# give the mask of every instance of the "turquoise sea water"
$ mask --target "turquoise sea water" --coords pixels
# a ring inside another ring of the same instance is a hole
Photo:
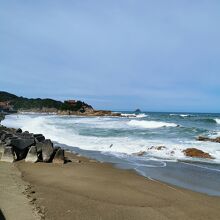
[[[123,168],[130,168],[134,169],[142,175],[187,188],[214,195],[220,195],[220,143],[200,142],[195,139],[200,135],[214,137],[220,136],[220,114],[177,113],[160,113],[144,112],[137,114],[133,112],[123,112],[123,117],[88,117],[66,116],[39,114],[22,114],[8,115],[2,123],[6,126],[20,128],[36,133],[42,133],[47,137],[68,148],[99,160],[104,161],[112,162]],[[189,158],[184,155],[183,150],[190,147],[194,147],[202,150],[208,153],[216,159],[212,160]],[[141,152],[145,152],[143,156],[136,156],[135,153]],[[158,146],[163,146],[159,151]]]

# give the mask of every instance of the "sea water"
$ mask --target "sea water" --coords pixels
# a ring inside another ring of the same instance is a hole
[[[2,124],[9,127],[20,128],[35,133],[42,133],[48,138],[58,143],[83,155],[105,162],[111,162],[122,168],[135,170],[142,175],[152,179],[158,180],[196,191],[207,193],[213,195],[220,195],[220,143],[202,142],[195,140],[200,135],[210,137],[215,137],[220,136],[220,114],[177,113],[159,113],[145,112],[138,114],[131,112],[122,112],[123,117],[99,117],[63,116],[52,114],[42,114],[28,113],[7,115]],[[194,147],[210,154],[215,159],[203,159],[186,157],[183,152],[184,149]],[[136,156],[137,152],[146,152],[141,156]]]

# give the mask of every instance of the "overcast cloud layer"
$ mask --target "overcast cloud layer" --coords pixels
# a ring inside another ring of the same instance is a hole
[[[209,112],[220,112],[220,0],[185,0],[181,1],[173,0],[111,0],[107,1],[101,0],[78,0],[73,1],[39,0],[35,1],[15,0],[0,0],[0,89],[28,97],[49,97],[63,100],[71,98],[81,99],[100,109],[131,110],[138,108],[151,111],[186,111]]]

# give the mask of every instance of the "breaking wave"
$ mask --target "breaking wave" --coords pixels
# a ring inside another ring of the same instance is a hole
[[[216,123],[215,124],[219,122],[217,120],[219,119],[207,118],[201,118],[196,120],[197,121],[207,123],[211,123],[209,124],[214,123],[212,124]]]
[[[124,117],[133,118],[144,118],[149,116],[145,114],[144,113],[138,114],[131,113],[133,114],[131,114],[125,113],[120,114]]]
[[[144,121],[136,120],[132,120],[128,122],[128,125],[135,127],[147,128],[152,129],[164,127],[177,127],[178,125],[174,123],[170,123],[155,121]]]
[[[186,117],[192,117],[192,115],[188,114],[175,114],[173,113],[168,115],[172,116],[176,116],[185,118]]]
[[[217,119],[214,119],[217,124],[220,124],[220,119],[216,118]]]
[[[62,144],[80,148],[86,150],[91,150],[103,152],[120,153],[131,155],[142,151],[151,156],[163,159],[192,159],[186,158],[182,151],[183,150],[190,147],[194,147],[200,149],[216,158],[215,162],[220,162],[220,146],[218,143],[200,142],[194,140],[184,139],[183,134],[188,135],[188,132],[182,131],[174,128],[179,126],[175,123],[158,121],[120,118],[83,117],[75,117],[51,115],[30,115],[20,114],[18,115],[7,115],[5,120],[2,121],[2,124],[8,127],[20,128],[24,131],[27,130],[34,133],[41,133],[45,135],[45,137]],[[173,138],[166,138],[166,133],[170,133],[174,135]],[[105,136],[97,136],[100,131],[106,134]],[[172,130],[166,129],[156,129],[169,127],[173,128]],[[126,131],[120,136],[115,135],[121,132]],[[165,146],[159,149],[153,146]],[[149,136],[152,132],[154,136]]]

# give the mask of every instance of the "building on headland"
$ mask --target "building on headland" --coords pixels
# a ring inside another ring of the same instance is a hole
[[[13,108],[13,107],[10,103],[9,101],[3,101],[5,102],[0,102],[0,113],[6,113],[4,114],[11,113],[15,113],[16,112]]]
[[[77,102],[77,100],[65,100],[64,102],[70,105],[75,105]]]

